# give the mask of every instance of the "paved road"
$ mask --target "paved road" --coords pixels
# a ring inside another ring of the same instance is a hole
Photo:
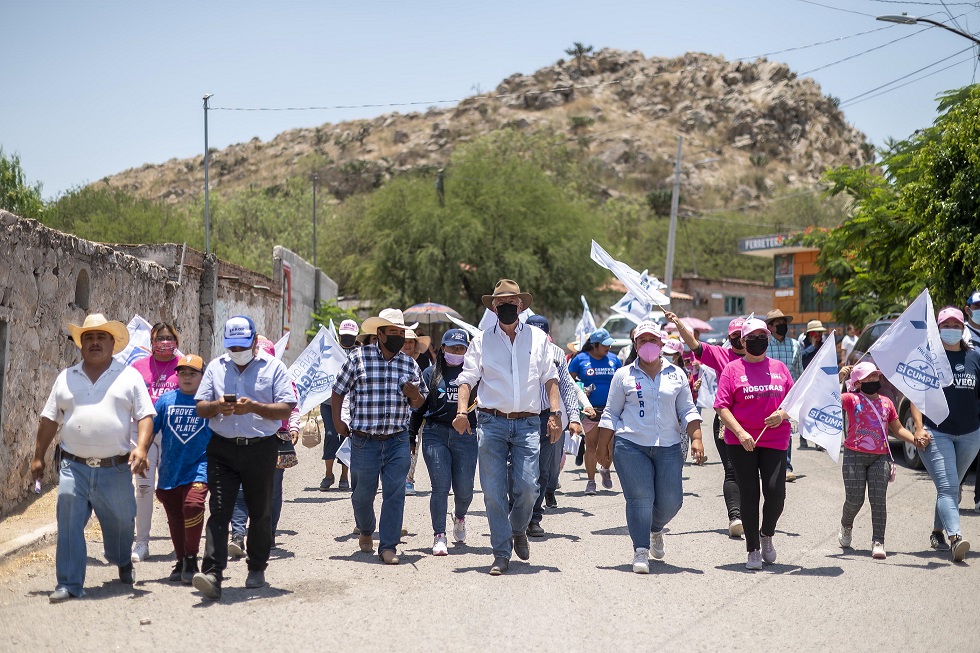
[[[927,548],[935,493],[927,475],[902,468],[889,493],[888,560],[870,559],[870,514],[866,505],[855,524],[855,551],[842,552],[835,541],[843,490],[838,468],[822,452],[794,451],[794,462],[802,478],[790,487],[776,542],[780,560],[762,572],[746,572],[744,545],[728,538],[720,489],[722,470],[711,447],[709,465],[685,468],[685,504],[666,537],[667,555],[647,576],[633,575],[620,486],[594,497],[583,496],[584,474],[577,468],[563,473],[558,511],[545,517],[546,539],[532,542],[530,563],[514,562],[508,575],[494,579],[486,574],[492,556],[481,494],[477,495],[469,521],[470,542],[441,558],[429,556],[428,481],[423,462],[417,473],[419,496],[408,497],[400,567],[381,566],[374,555],[358,553],[348,492],[317,492],[322,469],[318,451],[302,450],[300,466],[287,471],[281,541],[267,572],[268,588],[244,590],[244,563],[231,563],[221,603],[208,602],[190,588],[166,582],[171,564],[164,512],[157,506],[150,560],[139,565],[135,589],[115,583],[115,568],[105,566],[98,543],[90,546],[86,598],[52,606],[46,598],[54,586],[53,547],[45,548],[0,570],[0,650],[22,651],[167,650],[326,650],[355,648],[421,650],[437,647],[452,651],[522,648],[571,651],[604,649],[694,651],[823,650],[872,651],[925,650],[980,651],[977,552],[958,565]],[[963,510],[964,532],[980,545],[980,515],[967,508]]]

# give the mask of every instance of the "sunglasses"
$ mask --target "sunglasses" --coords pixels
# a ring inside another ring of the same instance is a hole
[[[769,336],[763,335],[757,335],[753,336],[748,336],[743,338],[743,340],[748,342],[753,341],[760,341],[767,340]]]

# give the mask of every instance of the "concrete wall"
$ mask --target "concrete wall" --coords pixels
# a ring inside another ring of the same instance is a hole
[[[178,325],[182,351],[201,354],[206,360],[223,352],[219,333],[226,318],[237,313],[252,316],[259,330],[272,338],[280,334],[282,298],[273,279],[189,249],[181,266],[181,245],[109,245],[94,243],[44,227],[39,223],[0,210],[0,346],[0,517],[8,513],[31,490],[29,465],[33,456],[39,415],[58,371],[80,361],[79,353],[68,333],[68,323],[81,324],[87,314],[97,312],[126,323],[137,313],[152,323],[164,320]],[[49,464],[45,483],[55,482],[57,475]],[[47,453],[50,464],[53,446]]]
[[[278,330],[281,334],[288,330],[291,334],[289,345],[283,359],[287,365],[291,364],[303,350],[307,343],[306,331],[312,324],[311,314],[315,311],[318,303],[338,297],[338,286],[333,280],[295,253],[281,246],[276,246],[273,251],[273,279],[277,289],[282,294],[282,312]]]

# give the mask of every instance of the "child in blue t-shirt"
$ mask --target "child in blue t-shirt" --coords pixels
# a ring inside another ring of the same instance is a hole
[[[198,417],[194,398],[203,377],[204,363],[200,356],[187,355],[180,359],[176,368],[178,388],[162,395],[155,404],[154,434],[159,434],[161,451],[156,495],[166,510],[176,561],[168,580],[190,585],[194,574],[199,571],[197,558],[204,522],[205,500],[208,492],[206,450],[212,434],[207,419]]]

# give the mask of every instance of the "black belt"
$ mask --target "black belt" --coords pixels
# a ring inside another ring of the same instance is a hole
[[[93,468],[105,468],[117,466],[128,462],[130,454],[123,454],[111,457],[103,458],[96,458],[94,457],[86,458],[74,455],[62,449],[61,456],[66,459],[84,464]]]
[[[403,431],[387,434],[375,434],[356,430],[351,432],[352,434],[359,437],[374,441],[386,441],[400,435]]]
[[[276,436],[270,436],[246,438],[242,437],[231,438],[222,436],[215,434],[218,440],[222,440],[226,442],[240,446],[249,446],[265,442]]]
[[[533,412],[518,412],[506,413],[496,409],[479,407],[479,411],[487,413],[507,419],[524,419],[532,417],[538,417],[541,413]]]

